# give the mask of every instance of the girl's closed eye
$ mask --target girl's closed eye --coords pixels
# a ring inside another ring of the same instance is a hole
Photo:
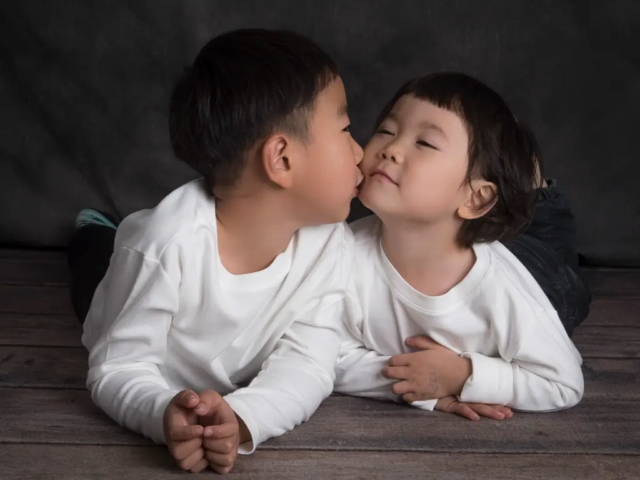
[[[381,129],[378,129],[377,133],[385,135],[394,135],[388,130],[383,128],[379,128]]]
[[[416,143],[421,146],[427,147],[435,150],[439,150],[437,147],[430,143],[426,141],[422,140],[418,140]]]

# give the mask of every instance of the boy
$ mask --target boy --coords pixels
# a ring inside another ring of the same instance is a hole
[[[84,301],[93,297],[84,325],[83,342],[90,352],[87,383],[96,404],[123,426],[166,445],[182,469],[198,473],[209,465],[220,474],[229,472],[239,453],[251,453],[258,444],[307,420],[333,388],[335,362],[340,348],[339,319],[351,269],[353,237],[343,222],[362,176],[357,167],[363,152],[350,135],[345,91],[334,61],[314,43],[299,35],[285,31],[241,30],[222,35],[207,43],[176,86],[171,102],[170,121],[171,144],[176,155],[203,176],[170,193],[156,208],[131,214],[115,230],[97,211],[81,212],[69,255],[74,278],[74,304],[81,319],[85,318]],[[90,283],[103,276],[106,263],[109,267],[93,296]]]
[[[540,206],[528,233],[538,233],[543,242],[525,235],[510,245],[514,253],[498,242],[515,238],[528,225],[540,179],[537,174],[539,155],[533,138],[524,131],[500,96],[480,82],[462,74],[444,73],[426,76],[405,84],[382,112],[374,135],[366,147],[361,169],[365,176],[359,195],[364,205],[377,214],[351,224],[356,240],[352,299],[346,321],[346,339],[337,368],[336,392],[396,400],[400,394],[405,401],[422,408],[457,413],[477,421],[478,414],[500,419],[512,416],[510,408],[533,411],[550,411],[571,407],[580,401],[584,389],[580,356],[567,334],[587,315],[589,295],[573,268],[572,225],[563,221],[554,229],[553,218],[539,218],[543,214],[568,215],[554,189],[545,189],[549,204]],[[406,354],[411,347],[425,350]],[[518,258],[528,263],[531,274]]]

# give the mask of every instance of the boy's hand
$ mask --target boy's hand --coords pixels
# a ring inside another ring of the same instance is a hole
[[[204,427],[204,440],[205,458],[214,471],[221,474],[230,473],[236,461],[238,449],[240,442],[240,430],[239,423],[234,411],[220,394],[212,390],[206,390],[200,394],[200,402],[195,409],[195,413],[198,415],[200,424]]]
[[[490,405],[479,403],[466,403],[458,401],[456,397],[452,396],[448,396],[438,400],[435,407],[436,410],[457,415],[476,421],[482,416],[498,420],[508,419],[513,417],[513,413],[509,407],[498,405]]]
[[[421,349],[422,351],[394,356],[389,361],[389,366],[384,368],[382,373],[386,378],[401,380],[392,386],[392,391],[397,395],[401,395],[408,404],[420,400],[437,399],[453,395],[459,395],[472,372],[472,365],[469,359],[460,357],[454,352],[442,346],[425,336],[416,336],[407,338],[406,343],[409,347]]]
[[[171,454],[183,470],[198,473],[206,469],[208,462],[204,457],[203,440],[204,427],[198,424],[198,418],[193,409],[199,404],[199,397],[193,391],[185,390],[176,395],[167,406],[164,414],[163,425],[166,442]]]

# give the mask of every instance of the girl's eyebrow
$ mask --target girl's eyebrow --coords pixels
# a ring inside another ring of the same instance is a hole
[[[446,140],[448,140],[448,138],[446,134],[442,128],[436,124],[433,123],[427,120],[426,120],[419,123],[419,128],[427,130],[431,130],[437,133],[441,136]]]

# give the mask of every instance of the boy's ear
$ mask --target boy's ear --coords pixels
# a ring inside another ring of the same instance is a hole
[[[462,219],[471,220],[479,218],[483,216],[491,210],[498,200],[498,194],[496,185],[494,183],[480,179],[472,180],[470,187],[468,184],[466,191],[466,197],[464,202],[458,209],[458,214]]]
[[[291,160],[288,155],[291,149],[291,142],[284,134],[275,134],[268,138],[263,144],[260,152],[262,165],[265,173],[269,180],[283,188],[290,188],[293,182],[291,167]]]

